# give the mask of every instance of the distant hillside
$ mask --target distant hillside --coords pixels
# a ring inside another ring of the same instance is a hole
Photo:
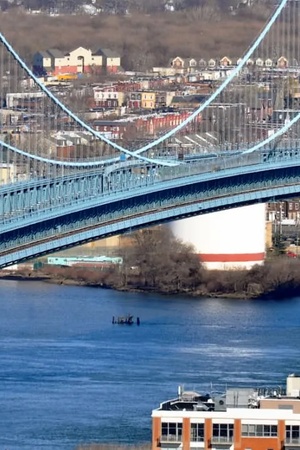
[[[53,17],[48,14],[28,14],[21,8],[10,9],[5,12],[0,13],[0,23],[1,31],[10,41],[26,60],[31,64],[32,56],[36,51],[51,48],[58,48],[62,50],[71,50],[81,45],[89,48],[96,46],[108,47],[119,51],[122,57],[122,64],[124,68],[141,70],[156,65],[166,65],[169,58],[179,55],[185,57],[220,57],[225,55],[236,57],[242,55],[264,24],[271,10],[263,4],[257,4],[255,8],[240,8],[236,15],[222,12],[219,8],[211,6],[211,2],[201,7],[173,12],[164,12],[148,14],[135,12],[127,15],[102,13],[94,16],[83,14],[70,15],[66,14]],[[52,2],[55,0],[39,0],[44,4]],[[161,0],[151,0],[156,3]],[[108,0],[117,2],[120,0]]]

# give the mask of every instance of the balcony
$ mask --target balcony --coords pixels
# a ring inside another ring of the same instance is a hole
[[[163,443],[169,442],[176,443],[181,443],[182,441],[182,437],[181,435],[177,435],[170,434],[166,435],[162,435],[160,439],[160,442]]]
[[[232,436],[212,436],[211,440],[212,444],[232,444],[234,440],[234,437]]]
[[[300,448],[300,437],[296,437],[294,438],[290,437],[285,439],[285,447],[290,446],[294,446],[292,447],[299,446]]]

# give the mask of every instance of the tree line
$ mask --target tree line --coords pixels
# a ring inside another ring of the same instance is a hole
[[[270,11],[263,5],[257,6],[255,10],[247,10],[247,16],[231,16],[224,14],[210,2],[200,7],[180,10],[173,13],[164,11],[148,14],[138,11],[125,16],[116,14],[100,14],[95,16],[66,14],[55,17],[45,14],[26,14],[19,10],[10,10],[5,13],[0,13],[0,23],[1,31],[30,66],[35,52],[52,48],[56,48],[66,52],[81,46],[88,48],[111,48],[120,54],[122,67],[127,70],[145,70],[157,66],[167,66],[170,59],[177,56],[203,58],[220,57],[227,55],[234,58],[242,55],[247,47],[262,27]]]
[[[300,260],[288,258],[285,254],[278,257],[269,258],[263,266],[254,266],[251,270],[221,271],[206,270],[202,264],[193,247],[175,238],[168,227],[162,226],[134,232],[131,236],[131,245],[120,248],[118,253],[123,259],[123,264],[119,266],[111,266],[105,269],[67,268],[61,268],[45,266],[42,273],[59,282],[73,281],[77,284],[92,285],[113,288],[121,290],[154,292],[168,294],[187,294],[195,296],[213,296],[242,298],[283,297],[298,295],[300,286]]]
[[[55,11],[62,13],[70,13],[79,12],[84,5],[90,5],[96,10],[110,14],[120,14],[122,15],[136,12],[150,14],[165,11],[168,0],[20,0],[16,1],[6,0],[0,0],[0,9],[3,11],[22,7],[27,10],[39,10],[47,13]],[[232,8],[236,7],[240,2],[237,0],[172,0],[171,3],[175,11],[180,11],[193,9],[195,10],[200,9],[206,6],[211,6],[215,9],[219,9],[220,11],[227,12]]]

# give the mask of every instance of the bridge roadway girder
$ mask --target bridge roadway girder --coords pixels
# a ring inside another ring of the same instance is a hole
[[[0,229],[0,268],[33,258],[102,238],[131,231],[136,229],[182,218],[259,202],[265,202],[276,199],[297,196],[300,192],[300,166],[278,164],[270,166],[251,167],[223,172],[173,179],[167,182],[157,182],[151,185],[109,194],[97,198],[83,199],[70,206],[65,206],[44,214],[33,214],[28,221],[15,220]]]
[[[41,209],[52,206],[59,206],[61,198],[65,203],[67,199],[70,203],[80,197],[79,193],[84,193],[89,191],[91,195],[97,195],[103,192],[103,175],[101,169],[100,171],[91,173],[85,173],[53,179],[44,179],[14,184],[0,189],[0,217],[11,218],[20,216],[20,211],[23,214],[33,213]]]

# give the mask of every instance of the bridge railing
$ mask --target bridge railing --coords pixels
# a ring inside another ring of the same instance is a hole
[[[210,160],[196,158],[173,167],[163,167],[152,164],[143,164],[130,160],[117,164],[105,169],[99,168],[91,171],[85,170],[60,177],[47,179],[36,179],[0,187],[0,223],[4,224],[10,222],[32,216],[38,216],[45,211],[49,213],[56,208],[68,208],[81,202],[100,198],[107,199],[116,194],[133,192],[137,189],[141,191],[147,187],[174,180],[183,179],[187,181],[189,177],[198,176],[212,177],[227,173],[230,175],[231,171],[240,168],[268,166],[272,164],[284,161],[295,164],[299,163],[300,151],[296,148],[281,147],[277,149],[266,150],[249,154],[238,154],[217,156]]]

